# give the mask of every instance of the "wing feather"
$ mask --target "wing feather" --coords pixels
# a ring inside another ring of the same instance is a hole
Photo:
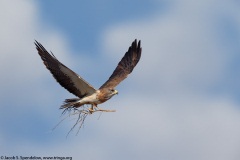
[[[53,54],[54,53],[49,54],[48,52],[39,42],[35,41],[36,48],[38,51],[38,53],[43,61],[43,62],[48,70],[51,72],[53,76],[60,85],[66,89],[71,93],[81,98],[87,95],[89,95],[95,92],[97,90],[93,87],[77,74],[60,62],[57,59]]]
[[[142,48],[141,47],[141,41],[138,42],[138,45],[136,38],[135,41],[133,41],[131,46],[130,46],[128,50],[125,54],[124,56],[118,64],[118,65],[112,74],[109,78],[100,88],[100,89],[107,88],[113,88],[116,86],[128,76],[133,70],[135,66],[136,66],[140,59],[141,55]]]

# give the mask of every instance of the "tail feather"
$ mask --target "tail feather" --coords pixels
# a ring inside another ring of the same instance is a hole
[[[67,103],[71,102],[75,102],[81,99],[77,98],[72,98],[70,99],[65,99],[65,101],[63,102]]]
[[[64,103],[65,104],[61,105],[60,109],[63,109],[75,107],[76,103],[79,103],[77,102],[81,99],[77,98],[73,98],[71,99],[65,99]]]

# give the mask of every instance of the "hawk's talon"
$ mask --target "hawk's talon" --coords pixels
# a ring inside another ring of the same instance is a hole
[[[91,114],[96,111],[93,109],[93,107],[90,108],[88,108],[90,114]]]

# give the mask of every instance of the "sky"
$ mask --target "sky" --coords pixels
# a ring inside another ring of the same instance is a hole
[[[200,1],[182,0],[115,1],[105,0],[100,2],[96,0],[67,2],[61,0],[57,2],[43,0],[23,1],[11,0],[0,0],[0,19],[1,23],[0,32],[0,71],[1,77],[0,90],[0,156],[49,156],[70,157],[74,159],[107,160],[113,159],[120,160],[124,159],[195,160],[240,160],[240,62],[240,2],[236,0],[204,0]],[[132,74],[117,87],[119,94],[99,107],[106,109],[116,109],[116,113],[98,113],[88,116],[83,127],[76,136],[77,127],[66,137],[77,117],[70,117],[65,120],[53,130],[56,125],[64,118],[61,114],[60,106],[65,99],[75,97],[57,83],[43,64],[34,46],[34,40],[39,41],[48,51],[52,51],[60,61],[80,75],[96,88],[100,87],[108,78],[135,38],[142,41],[142,57]]]

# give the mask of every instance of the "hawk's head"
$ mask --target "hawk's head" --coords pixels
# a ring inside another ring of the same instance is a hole
[[[119,93],[118,92],[118,91],[113,88],[107,88],[106,90],[105,88],[105,93],[108,98],[109,99],[113,96]]]
[[[100,93],[98,95],[98,99],[102,102],[103,102],[109,99],[113,96],[119,93],[118,92],[118,91],[113,88],[102,88],[104,89],[100,89]]]
[[[118,91],[115,89],[109,89],[109,92],[112,96],[118,94]]]

